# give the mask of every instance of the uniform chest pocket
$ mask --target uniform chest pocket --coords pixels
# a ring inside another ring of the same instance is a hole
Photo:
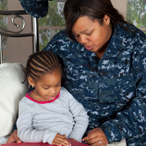
[[[136,86],[137,82],[136,84],[138,78],[137,77],[137,72],[130,66],[130,62],[129,64],[122,63],[124,64],[118,65],[117,64],[117,68],[115,72],[116,74],[115,73],[115,77],[117,84],[117,88],[120,100],[120,102],[125,104],[131,100],[135,95],[136,91]]]

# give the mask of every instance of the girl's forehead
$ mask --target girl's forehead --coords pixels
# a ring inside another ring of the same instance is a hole
[[[49,85],[53,85],[58,83],[61,82],[62,76],[62,75],[60,71],[54,71],[54,72],[43,74],[45,75],[40,75],[40,77],[38,81],[39,83]]]

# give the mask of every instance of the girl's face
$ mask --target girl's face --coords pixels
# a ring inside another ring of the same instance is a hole
[[[41,76],[37,82],[34,82],[34,85],[30,84],[33,86],[34,86],[36,91],[43,100],[44,101],[50,101],[52,100],[57,96],[60,91],[61,86],[61,82],[62,76],[60,70],[56,70],[51,73],[46,74]],[[37,94],[36,96],[38,96]]]
[[[106,45],[106,44],[110,38],[112,33],[112,28],[110,24],[110,16],[109,18],[106,14],[103,19],[103,24],[101,25],[97,20],[93,20],[90,18],[86,16],[79,17],[73,26],[72,31],[73,34],[78,42],[82,44],[86,49],[92,52],[95,52],[98,57],[101,58],[104,53],[107,46]]]

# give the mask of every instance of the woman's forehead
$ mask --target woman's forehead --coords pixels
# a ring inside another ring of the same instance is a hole
[[[94,20],[90,18],[87,16],[82,16],[81,18],[80,16],[74,24],[72,28],[72,33],[77,33],[78,32],[83,33],[92,29],[93,29],[95,24],[93,23],[98,23],[98,21],[96,20]]]

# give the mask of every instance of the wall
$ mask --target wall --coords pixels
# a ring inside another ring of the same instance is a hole
[[[125,17],[126,17],[127,5],[127,0],[111,0],[111,1],[113,4],[115,8],[117,8],[120,13]]]

